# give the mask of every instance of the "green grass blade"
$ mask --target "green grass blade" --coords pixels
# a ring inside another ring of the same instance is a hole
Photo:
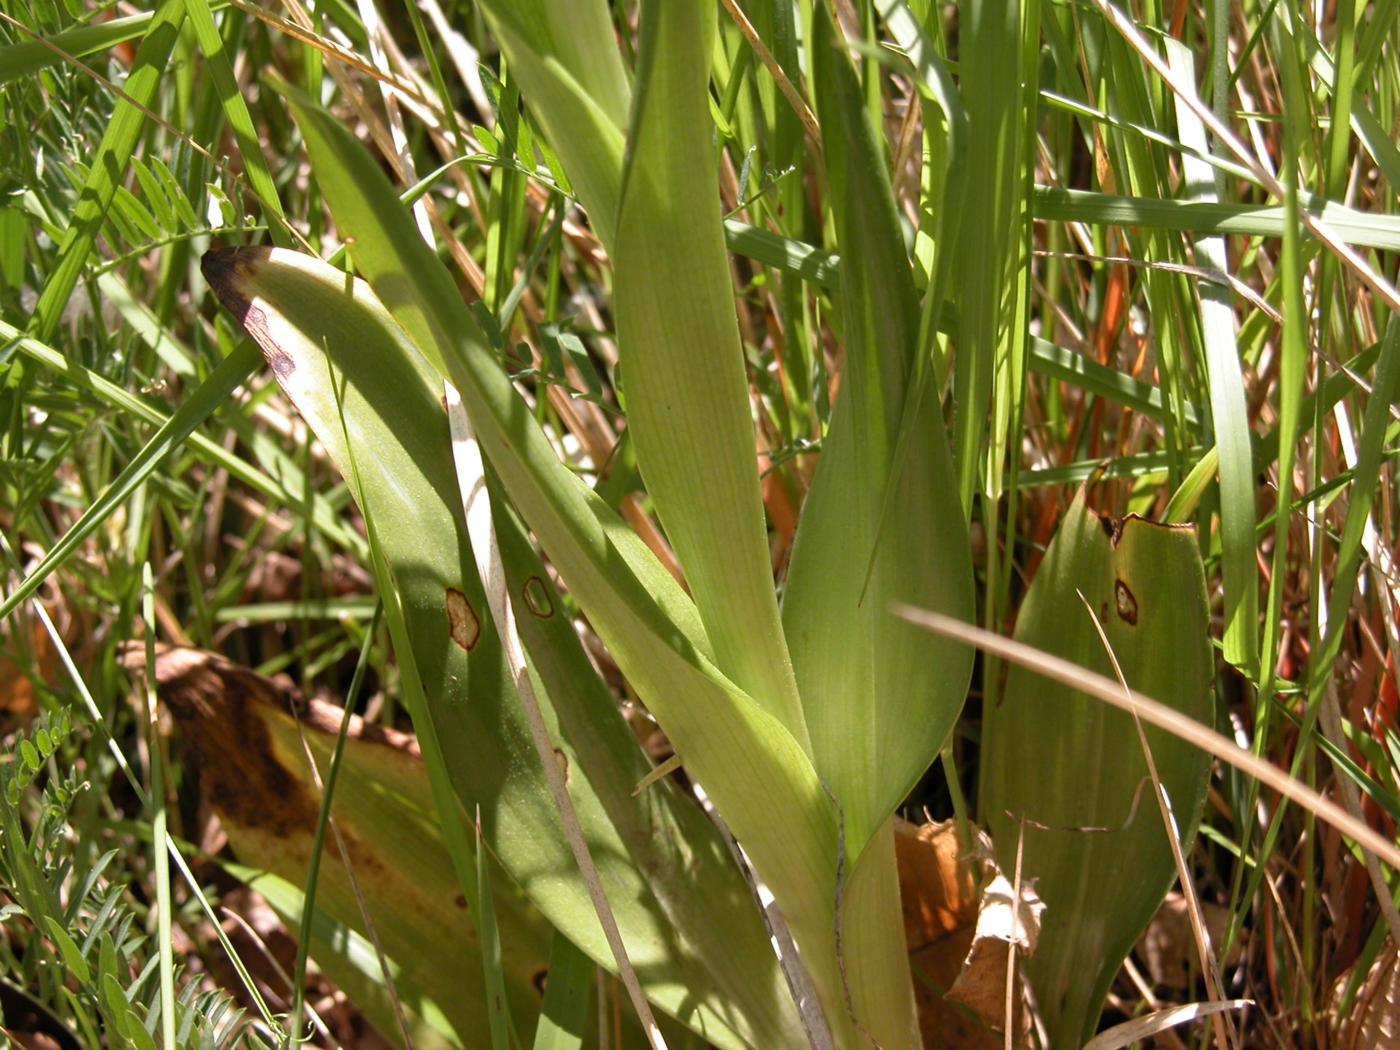
[[[214,21],[210,0],[188,0],[186,7],[192,29],[207,63],[228,124],[234,135],[248,180],[266,215],[270,233],[275,243],[290,247],[294,240],[287,231],[282,204],[249,111],[234,74],[225,43]]]
[[[78,282],[93,242],[107,218],[107,213],[148,117],[138,106],[150,108],[186,14],[185,0],[160,0],[122,88],[126,96],[119,101],[89,168],[88,177],[59,246],[57,261],[41,291],[28,329],[41,341],[49,342]]]
[[[556,933],[551,948],[544,1002],[532,1045],[534,1050],[581,1050],[584,1044],[590,999],[595,986],[596,970],[594,963],[565,937]]]
[[[1225,630],[1224,640],[1226,660],[1252,675],[1259,666],[1259,588],[1256,556],[1254,470],[1248,409],[1236,338],[1233,294],[1214,282],[1198,281],[1201,333],[1209,383],[1212,423],[1218,452]],[[1210,167],[1190,153],[1181,155],[1188,195],[1195,200],[1214,201],[1218,193],[1217,177]],[[1178,99],[1176,117],[1183,142],[1202,154],[1208,149],[1206,129],[1190,108]],[[1196,238],[1195,251],[1198,264],[1222,272],[1229,270],[1225,239],[1218,236]],[[1186,83],[1195,83],[1192,55],[1186,46],[1170,39],[1166,44],[1168,59]]]
[[[1198,202],[1115,195],[1056,187],[1037,186],[1034,203],[1036,219],[1130,226],[1190,232],[1199,235],[1249,234],[1281,238],[1287,218],[1283,206]],[[1400,250],[1400,216],[1365,213],[1336,202],[1300,194],[1300,206],[1325,223],[1344,243],[1390,251]]]
[[[21,79],[41,70],[65,62],[65,55],[81,58],[145,35],[155,16],[151,11],[81,26],[58,33],[42,40],[26,40],[0,48],[0,86]],[[219,9],[227,5],[214,0],[210,8]]]
[[[165,757],[156,702],[154,586],[150,563],[142,564],[142,616],[145,628],[145,653],[147,673],[144,707],[148,722],[148,750],[150,770],[149,802],[151,811],[153,863],[156,874],[156,892],[161,1046],[165,1050],[175,1050],[176,1008],[174,986],[174,961],[172,941],[172,920],[173,902],[170,883],[170,866],[166,855],[169,847],[166,801]]]
[[[245,380],[260,360],[257,348],[245,343],[223,360],[200,386],[160,428],[103,493],[86,510],[13,591],[0,602],[0,621],[34,592],[48,575],[70,557],[77,548],[162,462],[178,446],[225,401],[235,388]]]
[[[806,746],[807,732],[778,615],[758,474],[748,388],[721,225],[707,91],[715,22],[713,3],[645,4],[635,109],[615,247],[615,304],[630,431],[641,472],[683,569],[720,669]]]
[[[1007,72],[1021,66],[1021,4],[1002,0],[973,0],[960,12],[960,89],[969,123],[966,208],[960,227],[956,291],[961,323],[954,365],[955,404],[953,453],[958,474],[958,491],[966,516],[970,514],[980,472],[986,458],[982,442],[1003,336],[1010,322],[1011,288],[1022,232],[1017,222],[1024,173],[1020,170],[1019,153],[1023,130],[1020,76]]]

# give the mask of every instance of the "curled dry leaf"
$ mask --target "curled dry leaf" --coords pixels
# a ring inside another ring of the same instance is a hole
[[[896,825],[896,845],[906,937],[915,974],[915,990],[924,1044],[971,1050],[1001,1048],[1004,1038],[1008,952],[1014,942],[1022,955],[1034,952],[1043,906],[1030,886],[1023,884],[1018,902],[1012,882],[996,868],[990,838],[978,828],[970,848],[963,848],[955,821],[918,826],[899,820]],[[1017,1038],[1026,1035],[1030,1024],[1019,973],[1014,1027]]]
[[[1362,1050],[1373,1047],[1392,1047],[1400,1045],[1400,954],[1392,940],[1387,940],[1346,1011],[1339,1011],[1337,1001],[1349,983],[1350,970],[1335,983],[1332,1010],[1335,1016],[1336,1050]]]

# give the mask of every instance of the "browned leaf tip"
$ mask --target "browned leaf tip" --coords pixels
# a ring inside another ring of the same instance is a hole
[[[211,289],[255,341],[277,377],[285,377],[295,370],[295,360],[280,347],[268,324],[265,312],[247,296],[245,286],[254,265],[269,260],[271,248],[251,246],[230,246],[208,250],[201,259],[201,270]]]

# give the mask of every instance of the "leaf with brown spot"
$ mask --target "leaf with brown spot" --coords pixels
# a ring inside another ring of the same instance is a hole
[[[463,650],[470,651],[475,645],[480,635],[481,627],[480,621],[474,609],[463,592],[454,588],[447,588],[446,593],[445,605],[452,641]]]
[[[215,249],[237,255],[220,295],[232,310],[256,304],[268,338],[297,365],[277,380],[346,479],[366,521],[373,523],[382,563],[379,587],[400,606],[386,619],[406,684],[402,697],[416,724],[430,726],[458,813],[481,812],[482,837],[541,912],[600,966],[616,965],[559,824],[482,592],[464,523],[447,421],[440,409],[443,383],[367,285],[312,257],[277,249]],[[540,557],[503,499],[492,499],[508,585],[519,595],[529,579],[539,601],[518,602],[516,618],[531,668],[547,693],[541,697],[547,728],[570,762],[569,792],[648,997],[720,1048],[793,1046],[802,1033],[752,896],[711,821],[673,784],[660,784],[635,800],[630,791],[650,767],[567,617],[530,615],[526,609],[560,607]],[[562,574],[597,555],[596,569],[570,579],[571,591],[617,656],[619,639],[648,653],[627,664],[628,677],[650,700],[671,705],[717,758],[729,764],[761,747],[770,761],[767,793],[743,792],[749,812],[786,835],[774,805],[793,785],[777,775],[795,760],[790,748],[738,733],[743,723],[703,714],[705,699],[748,704],[707,671],[687,638],[703,638],[680,588],[644,555],[645,547],[610,512],[559,460],[494,359],[471,360],[482,368],[458,383],[492,467],[501,480],[538,485],[551,513],[585,513],[596,528],[582,530],[599,548],[544,547]],[[383,177],[350,137],[343,166],[317,167],[323,189],[349,193]],[[377,238],[358,223],[406,216],[391,193],[349,221],[337,210],[342,229],[359,238],[358,266],[375,261],[365,253]],[[453,634],[447,592],[456,589],[479,618],[479,633],[469,653]],[[297,109],[315,146],[348,134],[327,114]],[[408,267],[370,267],[401,303]],[[449,327],[475,326],[450,281],[437,289],[465,313]],[[800,871],[780,834],[770,853]],[[809,791],[801,796],[806,817],[821,798]],[[830,908],[830,888],[823,885],[814,903]],[[745,718],[762,716],[749,706],[726,708]],[[649,634],[664,610],[668,634]]]
[[[1012,870],[1024,818],[1024,878],[1034,880],[1047,908],[1039,951],[1026,963],[1054,1048],[1078,1047],[1093,1034],[1110,982],[1175,879],[1175,863],[1158,809],[1152,802],[1146,764],[1132,716],[1018,666],[1009,670],[1003,697],[984,708],[981,803],[1003,870]],[[1116,523],[1098,518],[1087,509],[1082,491],[1063,520],[1019,611],[1015,639],[1112,678],[1115,672],[1089,610],[1107,610],[1101,625],[1128,685],[1210,725],[1213,718],[1213,668],[1204,574],[1194,529],[1156,524],[1132,515]],[[1209,758],[1171,733],[1148,727],[1145,733],[1188,851],[1204,804]],[[1146,784],[1144,804],[1135,804]]]

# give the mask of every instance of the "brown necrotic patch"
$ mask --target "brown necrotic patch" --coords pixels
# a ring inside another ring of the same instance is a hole
[[[274,682],[211,653],[193,649],[161,646],[156,658],[157,694],[180,728],[187,755],[187,767],[197,770],[203,795],[228,825],[260,830],[280,839],[314,827],[318,807],[303,785],[277,756],[268,722],[274,718],[290,719],[291,697]],[[144,650],[134,645],[123,654],[123,663],[136,673],[144,670]]]
[[[212,249],[201,258],[201,270],[211,289],[255,341],[277,377],[285,378],[295,372],[296,362],[278,343],[268,324],[265,312],[250,300],[244,289],[255,264],[268,260],[270,248],[243,246]]]
[[[446,592],[446,608],[452,641],[465,651],[469,651],[475,646],[480,634],[480,621],[464,593],[454,588],[448,588]]]
[[[1118,617],[1131,626],[1136,626],[1138,619],[1138,603],[1132,591],[1122,579],[1115,579],[1115,606]]]
[[[523,599],[530,612],[538,618],[545,619],[550,618],[553,614],[554,610],[548,589],[542,579],[537,576],[531,576],[526,580],[522,592]]]

